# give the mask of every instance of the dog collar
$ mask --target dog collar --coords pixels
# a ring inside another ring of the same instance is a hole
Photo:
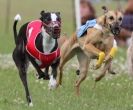
[[[95,24],[94,28],[102,31],[102,29],[103,29],[101,25],[97,24]]]

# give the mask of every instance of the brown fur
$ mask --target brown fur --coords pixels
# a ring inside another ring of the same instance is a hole
[[[82,81],[86,78],[88,70],[88,68],[91,59],[96,58],[98,57],[100,52],[104,52],[106,55],[105,61],[105,65],[100,76],[99,75],[96,79],[96,81],[102,80],[101,79],[109,69],[110,73],[111,71],[110,67],[112,59],[109,54],[110,51],[113,46],[114,37],[113,36],[110,30],[109,25],[114,25],[114,24],[122,14],[119,12],[118,11],[116,16],[115,11],[107,11],[106,9],[106,13],[102,16],[97,19],[97,23],[102,26],[103,30],[102,31],[94,28],[91,28],[87,30],[87,35],[84,36],[78,39],[75,32],[63,45],[61,51],[61,57],[60,64],[58,69],[58,73],[57,86],[61,84],[62,84],[62,82],[63,68],[67,61],[68,61],[73,57],[74,57],[76,54],[78,59],[79,65],[80,75],[78,80],[76,82],[75,86],[77,95],[79,95],[79,87]],[[110,21],[108,18],[109,16],[113,16],[114,17],[114,21]]]
[[[57,41],[58,41],[58,45],[60,49],[61,47],[66,40],[67,40],[67,36],[65,35],[61,36]]]

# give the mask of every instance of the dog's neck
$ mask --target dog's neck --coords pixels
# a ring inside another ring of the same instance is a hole
[[[102,26],[104,26],[106,22],[106,18],[105,15],[103,15],[97,18],[97,23]]]
[[[48,53],[50,53],[55,46],[56,42],[56,40],[51,37],[46,31],[43,26],[42,29],[43,43],[42,41],[43,48],[43,52]]]
[[[106,16],[104,15],[101,16],[97,18],[97,22],[101,27],[102,25],[103,31],[102,32],[106,35],[112,35],[111,31],[108,29],[106,22]]]

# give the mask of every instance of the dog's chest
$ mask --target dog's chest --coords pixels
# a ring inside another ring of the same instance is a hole
[[[97,48],[103,51],[105,50],[106,46],[110,44],[109,39],[109,37],[101,37],[101,39],[100,39],[94,44],[96,48]]]
[[[60,55],[60,50],[58,47],[55,51],[51,52],[52,48],[53,50],[54,44],[55,46],[54,40],[50,40],[50,38],[46,39],[48,37],[47,35],[45,39],[45,37],[43,37],[42,47],[43,45],[43,51],[45,52],[42,52],[38,49],[37,48],[35,43],[37,38],[38,38],[39,35],[42,31],[42,25],[41,21],[34,21],[30,23],[29,24],[27,28],[27,40],[26,49],[29,54],[30,55],[34,58],[36,62],[39,66],[40,68],[44,68],[52,64],[54,60],[55,61]],[[32,32],[31,30],[32,28]]]
[[[42,44],[43,52],[48,53],[50,53],[55,46],[56,44],[56,40],[52,38],[52,37],[48,35],[44,29],[45,28],[42,28],[42,32],[41,33],[43,37],[42,42]]]

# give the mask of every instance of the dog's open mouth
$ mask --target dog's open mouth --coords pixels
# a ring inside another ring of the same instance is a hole
[[[58,27],[53,28],[53,32],[52,30],[54,37],[59,38],[60,37],[61,29]]]
[[[48,33],[52,36],[53,36],[54,39],[56,39],[60,37],[61,29],[60,27],[48,27],[46,31],[48,32],[46,33]]]
[[[53,34],[54,33],[56,35],[60,34],[61,30],[60,28],[54,28]]]
[[[116,26],[117,27],[109,27],[111,28],[111,32],[112,32],[114,36],[118,36],[120,33],[120,27]]]

